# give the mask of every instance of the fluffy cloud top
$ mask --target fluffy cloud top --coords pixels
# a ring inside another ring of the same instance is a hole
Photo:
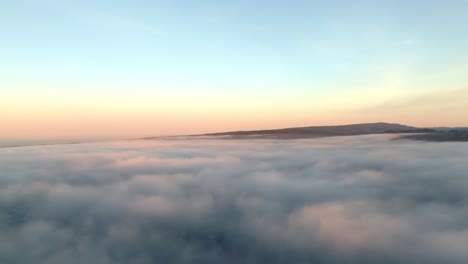
[[[142,263],[443,263],[467,263],[468,256],[468,145],[457,143],[426,143],[406,141],[389,141],[388,136],[362,136],[307,140],[255,140],[247,141],[225,140],[199,140],[133,141],[10,148],[0,149],[0,263],[72,263]]]

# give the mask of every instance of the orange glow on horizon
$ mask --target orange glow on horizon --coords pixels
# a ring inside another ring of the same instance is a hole
[[[71,97],[58,99],[40,95],[35,101],[31,95],[27,101],[13,96],[2,104],[5,111],[1,112],[2,127],[0,138],[87,138],[94,137],[117,138],[127,138],[166,135],[177,135],[240,130],[267,129],[321,125],[332,125],[377,122],[390,122],[422,127],[441,126],[468,126],[468,117],[459,113],[468,113],[468,89],[454,89],[413,96],[402,96],[392,100],[385,100],[377,95],[370,93],[366,96],[363,92],[359,96],[325,97],[316,99],[292,97],[288,98],[210,97],[192,97],[143,98],[131,97],[125,99],[123,95],[107,98],[103,96],[90,97],[86,101],[84,94],[71,101]]]

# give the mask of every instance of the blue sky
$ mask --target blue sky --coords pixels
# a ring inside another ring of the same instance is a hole
[[[20,98],[26,94],[51,98],[54,92],[78,94],[90,98],[98,91],[112,98],[112,93],[158,97],[162,101],[174,100],[165,97],[168,92],[181,96],[220,95],[214,100],[228,101],[231,97],[254,101],[264,98],[290,98],[293,105],[295,98],[309,98],[312,104],[320,98],[335,98],[355,92],[381,102],[410,94],[418,95],[463,87],[468,83],[468,30],[468,1],[462,1],[253,1],[98,1],[19,0],[15,1],[0,1],[0,58],[0,85],[4,98]],[[21,106],[15,105],[11,109],[16,112]]]

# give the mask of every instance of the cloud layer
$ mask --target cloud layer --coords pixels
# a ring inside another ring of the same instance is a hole
[[[468,145],[456,143],[425,143],[406,141],[389,141],[388,136],[361,136],[322,139],[273,141],[198,140],[138,141],[10,148],[0,149],[0,263],[103,263],[357,263],[466,263],[468,259]]]

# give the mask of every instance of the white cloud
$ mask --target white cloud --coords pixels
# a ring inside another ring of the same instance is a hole
[[[184,263],[346,263],[466,263],[467,213],[463,206],[468,200],[468,182],[466,178],[468,147],[463,144],[390,141],[388,136],[365,136],[301,140],[254,140],[250,141],[222,140],[199,140],[139,141],[27,147],[0,149],[0,259],[5,263]]]

